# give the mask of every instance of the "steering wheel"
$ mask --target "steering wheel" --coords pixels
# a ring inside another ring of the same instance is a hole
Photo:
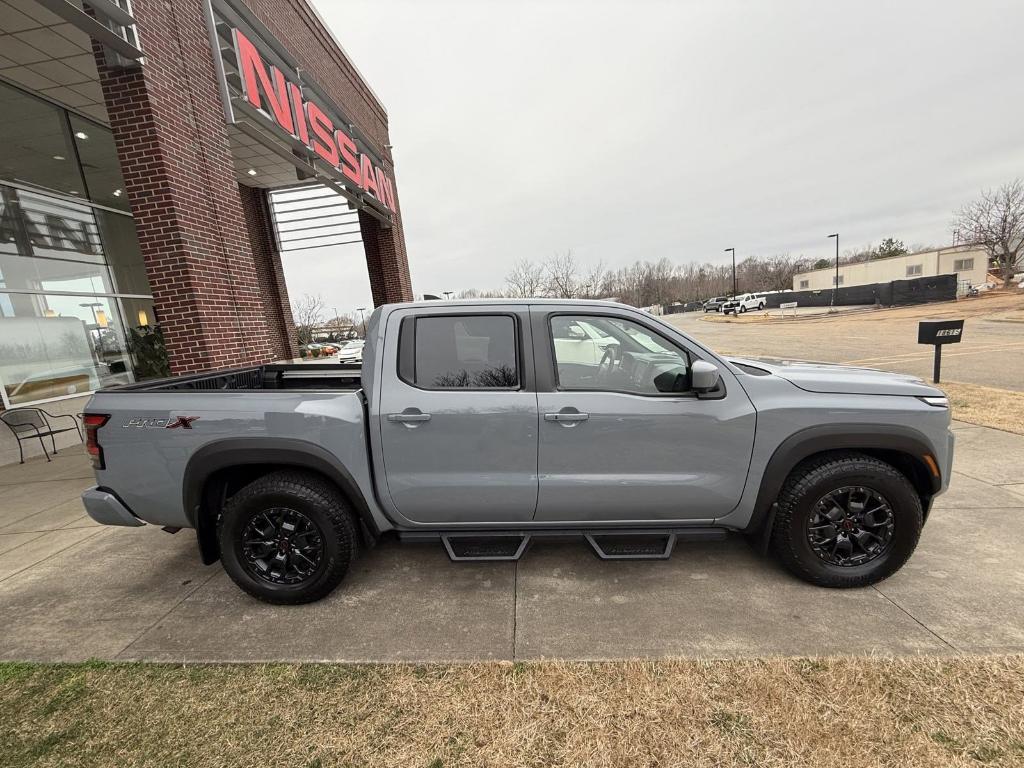
[[[596,372],[595,377],[600,381],[606,381],[611,374],[618,360],[617,349],[617,345],[609,345],[605,350]]]

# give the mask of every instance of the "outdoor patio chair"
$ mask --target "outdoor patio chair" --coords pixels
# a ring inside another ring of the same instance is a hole
[[[40,408],[17,408],[0,412],[0,418],[10,429],[18,441],[20,463],[24,464],[24,456],[22,446],[22,441],[27,440],[38,439],[48,462],[52,460],[45,446],[43,438],[47,435],[51,437],[52,452],[56,454],[55,434],[77,430],[81,442],[83,438],[77,419],[71,415],[57,415],[51,414]],[[71,420],[74,427],[56,427],[50,422],[66,418]]]

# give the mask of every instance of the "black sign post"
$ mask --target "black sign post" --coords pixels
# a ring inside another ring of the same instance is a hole
[[[959,343],[962,338],[964,320],[923,321],[919,322],[918,339],[918,344],[929,344],[934,346],[934,360],[933,383],[940,383],[941,351],[943,345],[953,343]]]

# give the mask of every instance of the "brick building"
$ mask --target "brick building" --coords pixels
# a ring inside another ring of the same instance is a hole
[[[362,240],[374,304],[412,299],[385,109],[307,0],[143,0],[76,4],[43,0],[0,0],[0,390],[3,408],[45,402],[51,410],[80,411],[82,395],[104,385],[162,375],[295,357],[295,334],[281,263],[281,249]],[[14,445],[0,442],[0,464]]]

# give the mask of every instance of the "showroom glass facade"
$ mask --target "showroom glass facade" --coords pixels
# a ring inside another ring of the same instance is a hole
[[[113,137],[107,128],[0,81],[0,397],[5,408],[80,395],[104,386],[170,374],[132,218],[125,195]]]

